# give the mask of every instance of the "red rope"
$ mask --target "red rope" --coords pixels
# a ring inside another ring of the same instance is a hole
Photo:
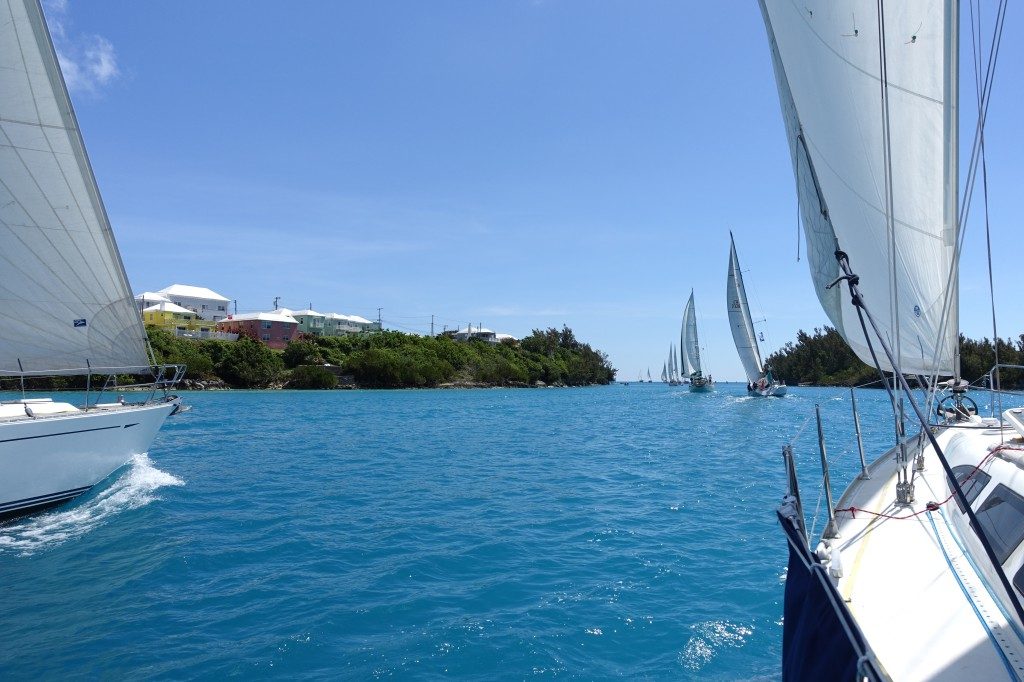
[[[876,517],[894,520],[905,520],[913,518],[923,513],[936,511],[943,505],[947,503],[955,496],[955,492],[953,492],[941,502],[935,502],[931,501],[926,504],[924,509],[905,515],[899,516],[876,512],[852,506],[835,510],[835,513],[849,512],[852,518],[856,519],[856,512],[862,512]],[[1012,447],[1006,444],[1001,444],[990,452],[978,465],[975,465],[973,469],[965,478],[960,481],[961,486],[971,480],[992,457],[1002,450],[1021,450],[1021,447]]]

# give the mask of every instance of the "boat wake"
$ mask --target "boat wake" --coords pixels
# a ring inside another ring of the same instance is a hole
[[[127,511],[143,507],[156,499],[156,491],[162,487],[185,485],[182,480],[155,467],[147,454],[134,456],[114,480],[101,489],[92,491],[63,507],[15,521],[9,525],[0,527],[0,552],[15,552],[24,555],[30,555],[81,536],[103,523],[108,517]]]

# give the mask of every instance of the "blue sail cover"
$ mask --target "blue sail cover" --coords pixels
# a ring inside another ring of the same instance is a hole
[[[888,680],[849,611],[828,575],[826,569],[810,550],[806,542],[791,520],[779,512],[779,521],[786,533],[790,552],[784,602],[783,649],[783,679],[789,681],[815,680]]]

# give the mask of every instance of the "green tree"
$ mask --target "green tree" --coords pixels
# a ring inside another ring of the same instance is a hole
[[[287,385],[288,388],[305,389],[332,389],[337,387],[338,382],[335,375],[323,367],[314,365],[297,366],[293,371]]]

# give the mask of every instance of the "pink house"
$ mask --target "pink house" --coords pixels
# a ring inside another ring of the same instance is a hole
[[[298,323],[296,319],[288,315],[274,312],[272,313],[252,313],[236,315],[230,315],[226,318],[217,322],[217,330],[225,332],[248,336],[261,341],[272,349],[284,349],[290,341],[298,337]]]

